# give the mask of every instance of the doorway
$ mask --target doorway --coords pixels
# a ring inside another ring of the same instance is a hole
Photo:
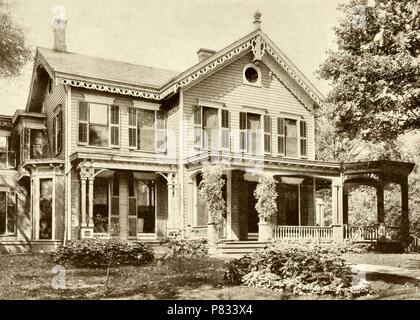
[[[284,199],[283,197],[284,202],[286,222],[286,225],[295,226],[299,225],[299,185],[289,185],[285,184],[284,187]]]
[[[259,220],[258,213],[255,207],[257,201],[254,195],[254,191],[257,185],[257,182],[252,182],[249,181],[244,183],[248,183],[248,234],[253,234],[258,233],[258,224]]]

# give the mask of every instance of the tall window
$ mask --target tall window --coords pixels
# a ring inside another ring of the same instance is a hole
[[[227,110],[221,110],[221,141],[222,149],[230,149],[230,139],[229,120],[229,111]]]
[[[47,178],[49,179],[40,179],[39,204],[39,239],[53,239],[53,179]]]
[[[139,109],[137,110],[138,136],[138,147],[140,150],[153,151],[155,150],[155,138],[156,140],[155,131],[155,111]]]
[[[54,145],[54,151],[55,155],[59,154],[61,152],[62,144],[62,112],[61,110],[54,116],[53,123]]]
[[[271,117],[267,115],[264,115],[264,152],[267,153],[271,153]]]
[[[203,147],[208,150],[219,150],[219,126],[218,109],[214,108],[204,107],[202,108],[203,118],[203,125],[202,127],[204,136],[203,143],[204,143]]]
[[[16,193],[12,192],[0,192],[0,235],[14,235],[16,232],[16,228],[17,198]]]
[[[11,137],[0,136],[0,169],[10,168],[14,168],[16,165],[15,154]]]
[[[300,154],[302,157],[306,157],[307,155],[307,125],[306,121],[300,121]]]
[[[108,110],[107,105],[93,103],[89,103],[89,145],[101,147],[108,147],[109,145],[108,118]]]
[[[120,116],[119,107],[114,105],[111,106],[110,119],[110,130],[111,142],[111,146],[118,147],[120,144]]]
[[[285,136],[284,119],[282,118],[278,118],[277,121],[277,131],[278,149],[278,154],[283,155],[285,154]]]
[[[241,112],[240,115],[240,150],[244,152],[248,152],[254,154],[261,154],[263,149],[262,147],[261,134],[261,115],[257,114]]]

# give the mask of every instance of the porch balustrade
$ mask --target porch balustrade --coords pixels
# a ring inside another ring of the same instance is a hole
[[[333,240],[333,229],[330,227],[308,226],[274,226],[274,238],[282,240],[293,240],[312,239],[316,239],[322,242],[328,242]]]

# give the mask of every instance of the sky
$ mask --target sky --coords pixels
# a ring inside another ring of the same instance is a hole
[[[337,10],[338,0],[147,0],[10,0],[12,17],[24,30],[27,44],[34,50],[37,46],[49,48],[53,47],[53,32],[51,26],[54,6],[60,5],[64,6],[68,23],[66,31],[67,50],[71,52],[171,70],[182,71],[198,62],[196,51],[200,48],[220,50],[253,30],[253,13],[258,9],[262,14],[262,29],[306,76],[325,96],[330,88],[326,82],[317,78],[315,72],[326,57],[326,50],[335,48],[333,28],[337,23],[340,14]],[[0,114],[13,114],[15,110],[25,108],[29,87],[33,61],[23,68],[20,76],[6,79],[0,79]]]

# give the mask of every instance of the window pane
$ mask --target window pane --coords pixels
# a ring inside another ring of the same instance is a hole
[[[94,124],[96,125],[91,124],[89,127],[89,144],[93,146],[107,147],[108,145],[108,138],[109,134],[107,126],[99,125]]]
[[[44,147],[44,142],[46,142],[46,139],[44,140],[43,130],[31,130],[30,136],[31,140],[30,144],[31,150],[31,159],[41,159],[46,157],[48,155],[44,154],[45,148],[49,146],[45,145]]]
[[[104,125],[105,127],[108,123],[108,118],[107,105],[98,104],[92,103],[90,103],[90,123],[93,124]]]
[[[39,239],[52,239],[52,200],[53,186],[52,179],[40,179],[40,208],[39,231]]]
[[[79,123],[79,142],[87,143],[87,124],[85,123]]]
[[[7,232],[10,233],[14,234],[15,233],[16,225],[15,226],[16,220],[16,194],[14,193],[8,193],[7,208]]]
[[[111,106],[111,124],[119,125],[119,107],[117,106]]]
[[[155,111],[145,110],[138,109],[138,126],[139,130],[138,145],[139,149],[144,150],[155,150]]]
[[[197,125],[201,125],[201,107],[199,106],[194,106],[194,124]]]
[[[119,144],[119,127],[111,127],[111,144],[114,145],[118,146]]]
[[[284,137],[280,136],[278,138],[278,153],[283,154],[284,154]]]
[[[301,145],[301,155],[303,156],[307,156],[307,141],[306,139],[302,139],[300,143]]]
[[[284,119],[282,118],[278,118],[278,134],[280,135],[284,135]]]
[[[242,113],[241,111],[240,116],[240,129],[246,129],[246,113]]]
[[[129,109],[129,126],[136,126],[136,109],[131,107]]]
[[[300,124],[300,135],[301,137],[305,137],[306,139],[307,135],[306,123],[305,121],[301,121]]]
[[[80,101],[79,104],[79,120],[84,121],[88,121],[88,111],[87,102]]]
[[[7,137],[0,137],[0,168],[6,168],[7,166]]]
[[[6,192],[0,192],[0,234],[5,234],[6,232]]]
[[[129,128],[129,147],[136,147],[137,131],[137,129],[133,128]]]
[[[271,117],[266,115],[264,117],[264,132],[267,133],[271,133]]]

